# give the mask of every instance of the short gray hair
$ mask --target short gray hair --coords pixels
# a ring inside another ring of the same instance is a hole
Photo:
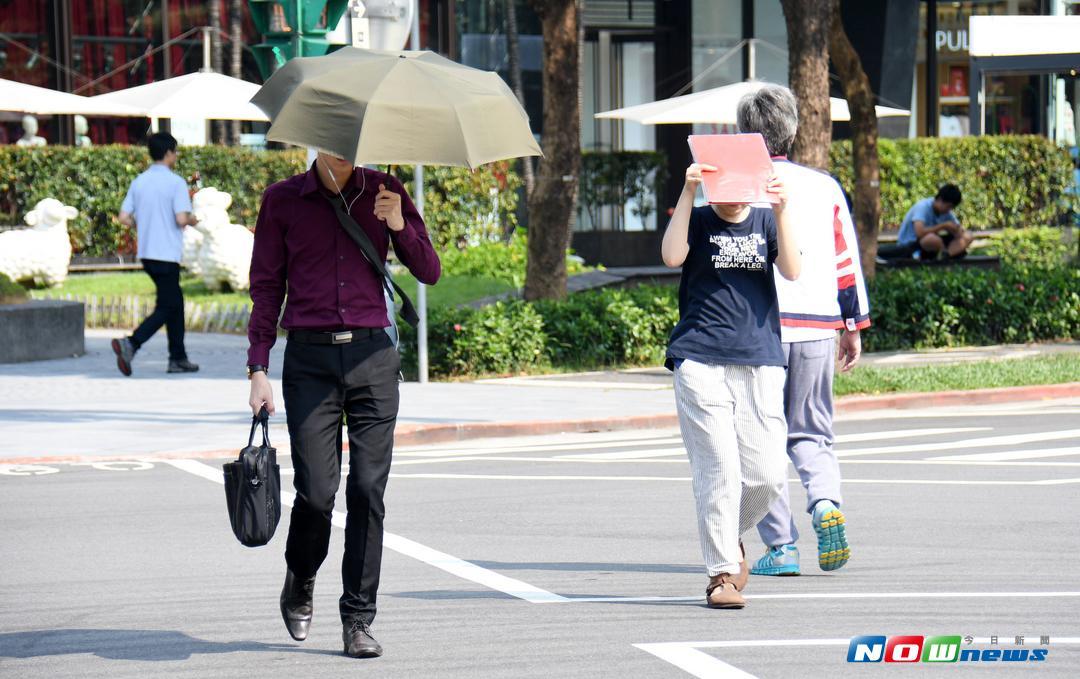
[[[797,102],[790,89],[777,85],[767,85],[756,91],[745,95],[739,102],[737,110],[737,124],[741,133],[762,133],[769,153],[774,156],[788,155],[795,138],[798,126],[798,115]]]

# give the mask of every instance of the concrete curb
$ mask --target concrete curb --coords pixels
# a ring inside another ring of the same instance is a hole
[[[548,420],[505,422],[437,424],[432,425],[408,424],[398,426],[395,435],[395,446],[412,446],[465,441],[473,439],[655,428],[673,428],[679,425],[674,412],[649,415],[571,420]],[[1080,397],[1080,382],[1058,384],[957,391],[907,393],[888,395],[840,397],[835,404],[835,413],[842,414],[891,409],[909,409],[955,405],[978,405]],[[0,464],[8,465],[64,463],[95,463],[115,461],[185,459],[221,459],[234,457],[238,451],[225,449],[204,451],[173,451],[134,455],[95,456],[91,455],[27,457],[0,459]],[[287,448],[278,448],[279,455],[287,454]]]

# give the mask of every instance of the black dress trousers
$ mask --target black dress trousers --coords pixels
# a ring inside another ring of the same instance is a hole
[[[366,338],[346,345],[306,344],[291,339],[286,347],[282,377],[283,393],[290,436],[296,498],[293,506],[285,556],[289,569],[300,578],[313,577],[327,555],[335,496],[339,486],[342,457],[342,417],[344,413],[349,441],[349,470],[346,482],[347,516],[345,534],[345,551],[342,566],[343,594],[339,602],[342,622],[360,619],[370,624],[376,614],[376,596],[379,584],[385,509],[383,499],[391,462],[393,438],[399,404],[398,373],[401,361],[389,337],[380,328]]]

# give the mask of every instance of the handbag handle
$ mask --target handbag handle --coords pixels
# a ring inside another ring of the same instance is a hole
[[[269,412],[264,404],[258,413],[253,416],[251,428],[249,435],[248,447],[250,447],[254,439],[256,429],[261,423],[263,438],[263,446],[270,447],[268,428]]]

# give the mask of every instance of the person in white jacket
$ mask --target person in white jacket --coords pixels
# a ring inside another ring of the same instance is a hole
[[[789,89],[779,86],[768,86],[745,96],[738,106],[739,131],[762,133],[773,160],[775,171],[788,188],[789,204],[799,234],[803,265],[801,276],[793,281],[775,276],[780,313],[781,338],[788,365],[784,410],[788,424],[787,451],[807,493],[807,510],[818,538],[818,564],[825,571],[840,569],[851,557],[845,530],[846,517],[841,510],[841,476],[834,451],[832,386],[836,359],[842,372],[850,370],[859,360],[861,349],[860,331],[870,325],[869,308],[854,226],[841,186],[829,174],[793,163],[786,158],[796,135],[798,120],[796,99]],[[751,568],[752,575],[798,575],[800,571],[796,529],[786,487],[757,528],[768,550]]]

